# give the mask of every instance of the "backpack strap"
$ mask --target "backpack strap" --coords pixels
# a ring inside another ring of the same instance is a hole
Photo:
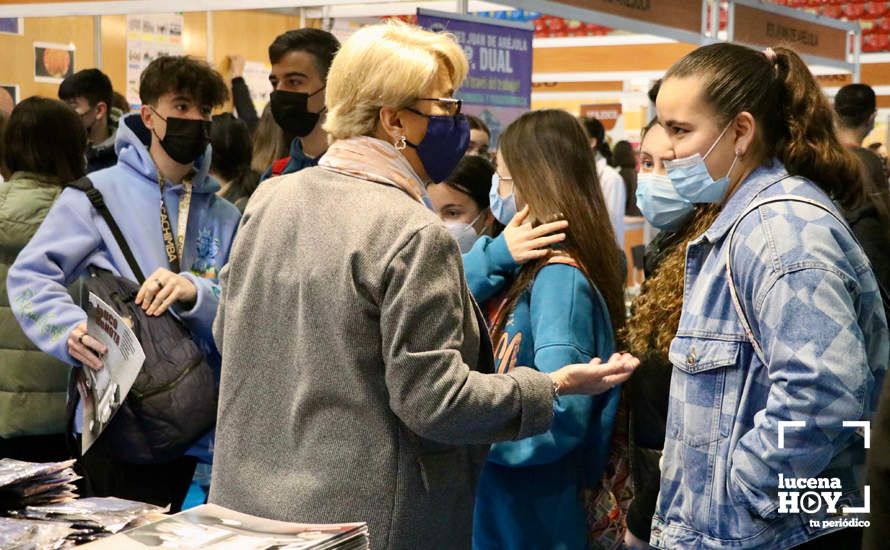
[[[733,304],[747,337],[760,361],[765,365],[767,364],[764,352],[761,346],[754,336],[753,331],[740,301],[734,282],[731,265],[733,237],[738,226],[747,215],[768,204],[780,202],[796,202],[811,205],[824,211],[836,219],[838,223],[845,227],[854,240],[861,248],[861,244],[849,225],[844,219],[820,202],[810,199],[793,195],[781,195],[765,198],[751,203],[737,219],[728,233],[726,250],[725,269],[730,294]],[[882,301],[886,302],[890,296],[876,278]]]
[[[73,182],[66,184],[66,187],[74,188],[85,193],[93,206],[102,217],[111,231],[114,238],[118,245],[135,277],[140,284],[144,283],[145,279],[144,275],[135,258],[124,236],[105,203],[104,198],[100,191],[96,189],[90,179],[85,176]]]
[[[569,256],[560,254],[561,255],[554,255],[549,258],[545,265],[551,265],[555,264],[568,265],[576,268],[583,271],[577,261]]]
[[[292,157],[288,156],[277,160],[272,164],[272,176],[280,176],[284,171],[291,158]]]

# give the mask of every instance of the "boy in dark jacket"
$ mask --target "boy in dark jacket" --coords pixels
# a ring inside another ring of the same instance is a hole
[[[85,69],[71,75],[61,83],[58,94],[60,99],[69,104],[79,115],[86,131],[89,146],[86,153],[88,173],[113,166],[117,163],[117,155],[115,149],[115,139],[118,123],[123,113],[112,107],[114,93],[110,79],[98,69]]]

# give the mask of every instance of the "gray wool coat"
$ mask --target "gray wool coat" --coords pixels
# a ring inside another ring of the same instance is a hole
[[[210,502],[250,514],[293,522],[368,522],[373,549],[470,548],[475,482],[490,442],[527,437],[548,430],[552,417],[553,388],[548,375],[521,367],[505,375],[490,374],[493,359],[483,320],[468,291],[457,244],[435,216],[401,189],[313,168],[265,182],[250,201],[221,279],[223,290],[214,332],[223,360]]]

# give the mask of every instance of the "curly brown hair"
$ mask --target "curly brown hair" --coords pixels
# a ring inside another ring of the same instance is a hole
[[[688,244],[706,231],[715,220],[720,211],[719,205],[710,204],[698,207],[694,215],[680,231],[677,239],[657,267],[653,275],[643,282],[639,296],[633,302],[631,316],[622,335],[630,353],[642,359],[657,354],[667,357],[669,348],[678,328],[684,296],[686,248]]]

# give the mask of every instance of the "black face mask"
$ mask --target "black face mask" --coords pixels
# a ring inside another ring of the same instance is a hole
[[[89,136],[91,132],[97,121],[97,117],[94,116],[93,122],[86,126],[86,115],[95,110],[92,107],[91,109],[81,114],[80,113],[81,120],[84,125],[87,135]]]
[[[180,164],[186,165],[194,163],[205,151],[210,141],[211,122],[201,119],[189,119],[174,117],[164,118],[152,108],[152,110],[156,115],[167,123],[166,133],[163,139],[159,139],[159,143],[166,153],[175,161]],[[152,129],[157,138],[157,133]]]
[[[318,113],[308,112],[308,99],[324,90],[324,86],[312,94],[279,90],[274,91],[270,94],[271,110],[276,123],[286,132],[299,137],[308,136],[315,128],[324,109]]]

